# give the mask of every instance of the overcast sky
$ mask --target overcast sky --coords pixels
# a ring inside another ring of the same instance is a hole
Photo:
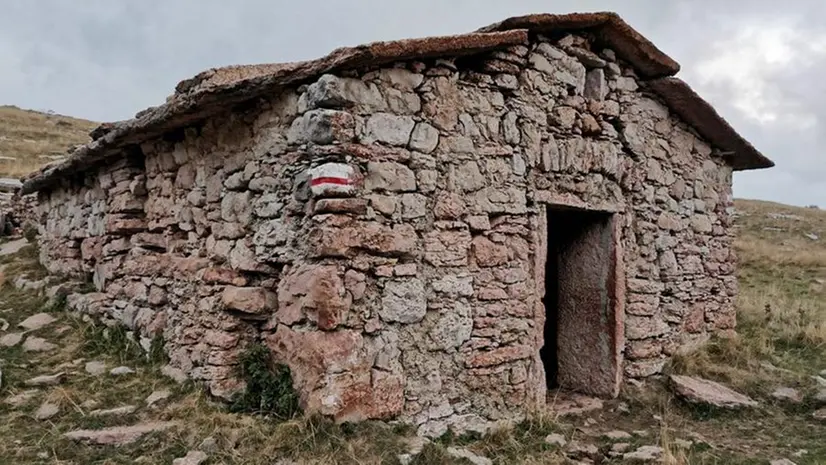
[[[0,102],[100,121],[126,120],[145,107],[162,103],[179,81],[214,66],[313,59],[337,47],[387,39],[467,32],[510,16],[539,12],[615,11],[683,66],[680,74],[754,145],[778,164],[774,169],[740,173],[735,176],[736,197],[766,199],[799,205],[818,204],[826,207],[826,158],[820,149],[826,144],[826,35],[826,3],[821,0],[671,0],[584,0],[345,0],[232,0],[0,0]]]

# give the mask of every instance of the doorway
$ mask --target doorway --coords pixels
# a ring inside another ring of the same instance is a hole
[[[547,389],[560,389],[607,397],[615,397],[619,391],[622,335],[621,269],[616,220],[614,213],[549,206],[547,212],[547,253],[545,265],[545,288],[544,305],[546,313],[544,332],[544,345],[539,353],[545,369]]]

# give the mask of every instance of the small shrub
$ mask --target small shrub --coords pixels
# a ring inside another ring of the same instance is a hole
[[[45,310],[49,312],[56,313],[64,312],[67,307],[67,294],[63,293],[59,293],[48,301]]]
[[[231,410],[235,412],[249,412],[270,415],[279,420],[287,420],[295,417],[300,411],[298,396],[293,387],[291,372],[288,366],[273,363],[269,349],[265,346],[260,344],[253,344],[242,354],[239,365],[240,371],[239,375],[247,382],[246,389],[232,403]]]
[[[38,235],[38,230],[36,226],[30,222],[26,222],[24,226],[22,231],[23,237],[27,239],[27,241],[33,244],[36,243]]]
[[[90,324],[83,329],[83,350],[93,357],[98,356],[107,355],[112,356],[118,359],[120,363],[144,363],[147,359],[145,354],[139,343],[129,336],[125,327],[121,326],[108,327],[100,325]]]

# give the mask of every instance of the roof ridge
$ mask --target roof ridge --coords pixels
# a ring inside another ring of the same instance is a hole
[[[67,174],[87,169],[89,165],[117,155],[125,145],[136,144],[217,114],[229,105],[244,102],[314,78],[326,73],[334,73],[370,65],[382,65],[398,61],[475,54],[508,46],[528,43],[530,33],[585,30],[594,34],[649,82],[655,92],[668,94],[661,96],[681,115],[679,105],[691,107],[682,109],[684,119],[691,125],[702,128],[711,143],[738,152],[733,165],[739,169],[761,168],[774,165],[744,139],[706,102],[682,81],[661,80],[674,76],[680,69],[679,64],[625,22],[618,14],[611,12],[594,13],[540,14],[513,17],[466,34],[375,42],[353,47],[342,47],[319,59],[278,64],[240,65],[209,69],[178,83],[175,94],[162,105],[141,111],[133,119],[104,125],[94,131],[94,140],[76,150],[62,162],[46,166],[24,178],[22,193],[30,193],[52,184]]]

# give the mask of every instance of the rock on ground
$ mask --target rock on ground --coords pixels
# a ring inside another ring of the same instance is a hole
[[[173,460],[172,465],[200,465],[208,459],[207,454],[201,451],[189,451],[185,457],[177,458]]]
[[[97,376],[102,374],[106,372],[106,366],[104,362],[96,361],[90,361],[85,364],[85,371],[93,376]]]
[[[463,448],[449,447],[446,452],[451,456],[457,458],[463,458],[469,461],[474,465],[493,465],[493,461],[485,457],[480,456],[468,450]]]
[[[119,367],[117,367],[110,370],[110,374],[114,376],[121,376],[125,375],[134,374],[135,370],[131,368],[123,366]]]
[[[24,385],[31,386],[45,386],[56,385],[61,383],[65,380],[66,376],[65,372],[61,372],[53,375],[43,375],[32,378],[26,381]]]
[[[551,445],[555,445],[560,447],[564,447],[567,443],[567,441],[563,435],[557,433],[553,433],[546,436],[544,440],[545,443]]]
[[[178,368],[173,367],[170,365],[166,365],[160,370],[163,375],[172,379],[179,384],[185,383],[188,379],[186,373],[182,370]]]
[[[812,415],[814,419],[824,421],[826,421],[826,408],[816,410]]]
[[[132,443],[148,433],[163,431],[176,426],[176,422],[170,422],[154,421],[128,426],[121,426],[105,428],[98,430],[78,430],[65,433],[64,437],[80,442],[99,445],[123,445]]]
[[[119,415],[117,416],[127,415],[135,412],[136,408],[137,407],[130,405],[109,409],[101,409],[95,410],[89,413],[90,416],[97,417],[112,416]]]
[[[46,287],[48,280],[46,279],[35,281],[31,281],[25,276],[18,276],[13,283],[14,287],[18,289],[24,290],[35,291],[39,291]]]
[[[705,379],[687,376],[676,375],[672,375],[670,379],[672,387],[678,395],[682,397],[689,402],[709,405],[720,408],[732,409],[746,407],[754,407],[758,405],[756,401],[721,384]]]
[[[38,330],[55,322],[58,320],[49,314],[45,313],[38,313],[27,318],[17,325],[27,330]]]
[[[28,241],[24,238],[10,241],[0,245],[0,256],[5,256],[17,253],[24,247],[28,245]]]
[[[585,458],[592,459],[596,457],[599,453],[599,450],[595,444],[584,444],[577,441],[572,441],[566,449],[566,455],[571,458],[578,460],[585,459]]]
[[[165,390],[154,391],[146,398],[146,402],[149,407],[161,401],[168,399],[172,394],[170,390],[163,389]]]
[[[99,406],[99,402],[93,399],[89,399],[81,403],[81,407],[85,408],[86,409],[94,409],[98,407]]]
[[[603,409],[605,403],[600,399],[578,394],[571,394],[553,400],[550,407],[554,414],[561,416],[570,415],[579,415],[589,412]]]
[[[23,337],[24,333],[10,333],[0,337],[0,347],[13,347],[20,343]]]
[[[624,431],[618,430],[614,430],[616,431],[611,431],[603,434],[602,437],[612,440],[621,440],[633,438],[631,434]]]
[[[215,438],[210,436],[205,438],[198,447],[198,449],[207,452],[214,452],[218,450],[218,444]]]
[[[770,465],[796,465],[795,463],[788,459],[779,459],[775,460],[771,460]]]
[[[8,397],[3,402],[14,407],[18,407],[27,403],[32,399],[38,395],[39,391],[35,390],[27,390],[15,395]]]
[[[23,348],[25,352],[45,352],[55,350],[58,346],[49,342],[42,338],[36,337],[28,337],[23,344]]]
[[[776,389],[772,392],[771,396],[778,400],[791,402],[798,403],[802,401],[802,396],[799,391],[793,388],[781,387]]]
[[[626,452],[631,448],[631,444],[626,442],[618,442],[620,443],[615,443],[611,445],[611,449],[610,450],[609,455],[613,456],[617,456],[621,455]]]
[[[632,452],[626,453],[623,455],[623,459],[627,461],[648,462],[653,462],[659,460],[663,453],[664,452],[662,448],[658,446],[643,446]]]
[[[41,421],[47,420],[51,418],[59,413],[59,406],[55,404],[48,402],[44,402],[38,409],[34,414],[34,418]]]

